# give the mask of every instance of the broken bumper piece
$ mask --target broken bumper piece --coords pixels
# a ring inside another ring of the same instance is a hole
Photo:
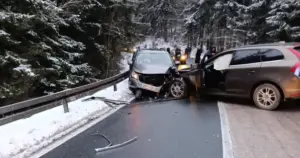
[[[133,79],[131,80],[129,80],[129,87],[133,89],[140,89],[147,90],[152,92],[159,93],[161,91],[162,87],[163,86],[159,86],[159,87],[144,83],[140,82],[139,80]]]

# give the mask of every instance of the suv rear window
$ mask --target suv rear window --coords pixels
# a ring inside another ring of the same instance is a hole
[[[260,50],[260,52],[262,56],[262,61],[269,61],[280,60],[284,59],[284,55],[278,50],[274,49],[262,49],[264,50]]]
[[[251,49],[247,50],[237,50],[234,54],[231,62],[230,65],[234,65],[247,64],[256,63],[261,61],[260,59],[259,50],[257,49]]]

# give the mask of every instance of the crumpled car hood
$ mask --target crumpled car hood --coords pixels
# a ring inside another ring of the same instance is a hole
[[[170,67],[171,66],[163,65],[150,65],[138,64],[134,66],[133,69],[136,72],[142,74],[166,74]]]

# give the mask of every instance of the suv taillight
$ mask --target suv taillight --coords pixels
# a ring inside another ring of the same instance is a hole
[[[300,60],[300,51],[299,53],[296,49],[292,48],[289,48],[290,51],[295,55],[296,55],[299,60]]]
[[[296,77],[300,78],[300,61],[299,61],[292,67],[291,72],[293,72],[295,76],[298,76]],[[288,49],[294,54],[296,55],[299,60],[300,60],[300,52],[299,52],[295,49],[293,48]]]

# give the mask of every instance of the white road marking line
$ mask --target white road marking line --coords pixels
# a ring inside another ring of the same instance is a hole
[[[31,155],[30,154],[30,158],[39,158],[44,155],[61,145],[69,140],[83,132],[89,128],[93,126],[103,120],[109,116],[113,114],[125,106],[127,105],[121,105],[113,109],[106,113],[102,114],[99,115],[102,115],[98,118],[92,121],[77,129],[58,139],[57,141],[53,142],[47,146],[36,152]],[[130,101],[129,102],[133,101],[136,98],[132,98],[128,100]]]
[[[221,128],[222,134],[222,140],[223,154],[223,158],[234,158],[234,152],[233,148],[232,141],[230,133],[230,128],[228,119],[227,112],[225,108],[225,103],[221,102],[218,102],[218,105],[220,117]]]

